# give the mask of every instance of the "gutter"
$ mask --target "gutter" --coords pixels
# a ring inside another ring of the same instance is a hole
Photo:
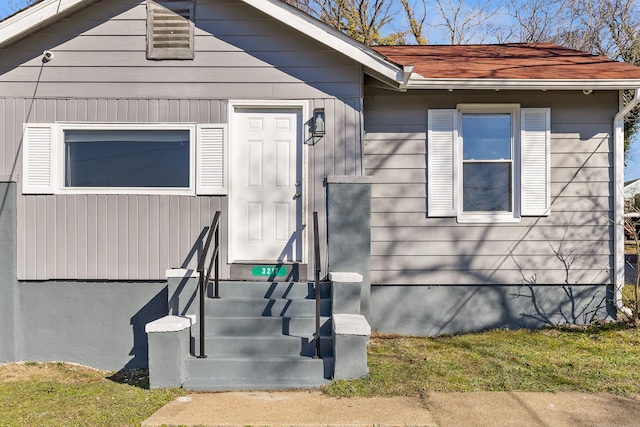
[[[402,91],[406,91],[406,90],[414,69],[414,68],[413,64],[408,66],[403,66],[401,82],[399,89]]]
[[[640,79],[630,79],[626,80],[616,79],[508,79],[482,78],[459,79],[451,78],[425,78],[417,74],[412,74],[407,85],[407,89],[429,89],[452,90],[593,90],[622,90],[636,87],[640,87]]]
[[[614,181],[615,185],[614,190],[614,224],[615,228],[614,235],[614,262],[615,274],[614,278],[615,294],[615,304],[618,310],[629,316],[633,315],[632,311],[623,305],[622,295],[622,291],[625,281],[624,232],[624,196],[623,192],[624,186],[624,118],[640,101],[640,87],[636,87],[634,92],[634,96],[630,103],[623,107],[622,104],[622,91],[620,91],[620,111],[615,115],[613,124],[614,132]],[[621,218],[616,218],[619,213]],[[616,221],[622,221],[621,225]]]

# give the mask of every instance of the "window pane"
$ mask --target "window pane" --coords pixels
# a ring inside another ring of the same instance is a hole
[[[190,171],[189,157],[190,131],[106,130],[67,130],[65,134],[65,187],[133,187],[188,188]]]
[[[504,211],[508,212],[512,211],[511,202],[511,163],[465,163],[463,170],[463,210],[471,212],[474,211]]]
[[[511,114],[463,114],[463,156],[464,160],[490,160],[511,159]]]

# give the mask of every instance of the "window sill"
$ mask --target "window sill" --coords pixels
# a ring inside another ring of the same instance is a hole
[[[194,196],[196,191],[192,188],[147,188],[103,187],[70,187],[59,189],[54,193],[60,195],[69,194],[73,194],[77,195],[82,194],[96,194],[119,195],[171,195]]]
[[[456,221],[459,223],[518,223],[521,221],[521,217],[510,214],[479,214],[477,215],[461,215],[457,216]]]

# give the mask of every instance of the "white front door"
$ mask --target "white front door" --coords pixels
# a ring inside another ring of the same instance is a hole
[[[302,142],[302,110],[290,108],[235,108],[232,119],[231,148],[231,189],[229,215],[231,262],[252,261],[301,261],[302,246],[300,237],[302,186],[301,146]]]

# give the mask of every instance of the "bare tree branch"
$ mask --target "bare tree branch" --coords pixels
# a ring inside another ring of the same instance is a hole
[[[423,9],[423,13],[420,18],[416,19],[415,10],[415,6],[410,5],[408,0],[401,0],[401,1],[409,22],[409,29],[411,33],[414,37],[418,45],[426,45],[427,41],[423,35],[423,25],[426,18],[426,5],[425,0],[422,0]]]
[[[435,25],[443,29],[444,35],[450,44],[483,43],[489,36],[494,26],[494,22],[501,7],[499,2],[486,0],[478,0],[474,3],[470,5],[462,0],[435,0],[434,7],[438,10],[439,16],[444,22],[440,24]]]

